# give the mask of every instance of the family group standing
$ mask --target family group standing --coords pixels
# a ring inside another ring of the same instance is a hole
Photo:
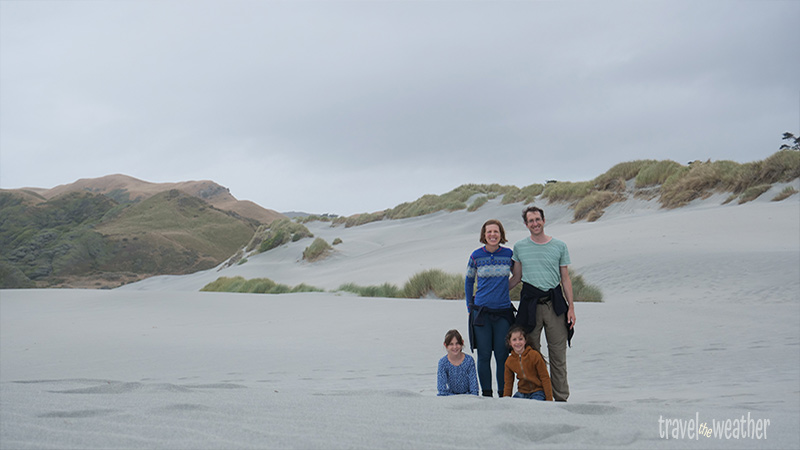
[[[569,395],[566,366],[566,348],[576,323],[571,282],[568,269],[570,259],[566,244],[544,233],[545,219],[543,210],[532,205],[523,211],[523,220],[531,235],[518,241],[512,250],[501,245],[507,242],[505,231],[500,221],[492,219],[483,224],[479,241],[485,245],[470,254],[465,280],[470,346],[471,350],[477,350],[477,378],[473,359],[462,352],[463,339],[457,330],[450,330],[445,337],[444,346],[448,354],[439,361],[438,380],[439,395],[469,394],[478,395],[478,378],[482,396],[494,396],[493,377],[496,383],[498,397],[511,396],[514,383],[518,379],[516,397],[546,400],[566,401]],[[511,302],[509,291],[523,282],[518,313]],[[542,329],[547,340],[550,375],[540,352]],[[497,368],[493,376],[491,366],[493,356]]]

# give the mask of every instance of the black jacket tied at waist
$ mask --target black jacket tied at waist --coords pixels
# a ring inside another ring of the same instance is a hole
[[[515,314],[516,310],[511,303],[510,308],[497,310],[498,309],[492,309],[482,306],[478,306],[473,303],[470,303],[470,312],[468,320],[468,326],[470,346],[471,351],[475,351],[476,345],[474,334],[474,326],[483,326],[487,318],[491,319],[497,317],[505,319],[510,325],[515,323]]]
[[[537,305],[540,303],[552,302],[552,307],[555,314],[559,316],[567,312],[569,307],[562,291],[561,285],[547,291],[544,291],[524,281],[520,296],[520,301],[515,324],[523,326],[529,334],[533,330],[536,324],[536,315]],[[569,333],[569,340],[570,342],[574,331],[570,328]],[[565,324],[567,319],[565,314]]]

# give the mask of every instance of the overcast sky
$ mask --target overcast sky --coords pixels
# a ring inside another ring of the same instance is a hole
[[[588,181],[620,162],[643,159],[756,161],[778,150],[784,131],[800,135],[800,0],[586,1],[139,1],[1,0],[0,5],[0,188],[49,187],[120,172],[152,183],[210,179],[228,188],[235,197],[275,209],[346,215],[385,209],[427,194],[442,194],[466,183],[496,183],[523,186],[549,180]]]

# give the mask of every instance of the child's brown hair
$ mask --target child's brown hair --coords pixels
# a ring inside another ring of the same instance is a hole
[[[526,346],[529,345],[528,338],[525,328],[519,325],[515,325],[510,328],[505,340],[506,345],[510,350],[511,346],[510,339],[514,333],[521,333],[526,342]]]
[[[444,345],[447,346],[452,340],[455,337],[458,343],[463,346],[464,345],[464,341],[462,336],[459,332],[459,331],[455,329],[451,329],[446,333],[444,341]]]

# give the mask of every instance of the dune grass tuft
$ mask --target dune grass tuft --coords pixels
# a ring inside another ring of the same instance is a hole
[[[455,299],[464,298],[464,277],[459,275],[448,274],[441,270],[437,269],[431,269],[416,274],[407,281],[403,288],[404,296],[408,298],[421,298],[429,296],[431,294],[438,298],[447,299]]]
[[[771,200],[774,201],[781,201],[799,192],[798,191],[798,190],[791,186],[787,186],[777,195]]]
[[[696,162],[689,167],[685,167],[675,172],[666,180],[662,186],[662,190],[660,201],[664,207],[673,208],[683,206],[696,199],[710,194],[710,190],[716,187],[720,182],[722,178],[720,172],[726,169],[724,165],[716,163],[706,162]]]
[[[331,245],[326,241],[322,238],[318,237],[312,242],[312,244],[305,248],[303,252],[303,259],[312,262],[317,261],[324,258],[330,254],[333,249]]]
[[[682,167],[679,163],[669,160],[665,160],[663,161],[657,161],[642,168],[636,176],[635,179],[635,187],[640,188],[663,184],[668,178]]]
[[[272,280],[267,278],[257,278],[248,280],[240,276],[235,277],[221,277],[205,286],[200,290],[203,292],[221,292],[244,293],[278,294],[296,292],[323,292],[323,290],[303,283],[294,287],[276,283]]]
[[[763,185],[753,186],[747,189],[743,192],[739,198],[739,205],[753,200],[757,198],[772,187],[768,184]]]
[[[361,286],[354,283],[348,283],[341,285],[338,289],[339,291],[350,292],[365,297],[399,298],[402,297],[402,290],[393,284],[385,283],[379,286]]]
[[[582,275],[575,274],[571,269],[570,272],[570,279],[572,283],[573,291],[573,295],[575,302],[603,302],[603,295],[599,288],[587,283],[584,279]]]
[[[481,196],[477,198],[473,201],[473,203],[468,207],[468,212],[473,212],[475,211],[488,202],[489,198],[488,196]]]
[[[506,204],[521,202],[525,204],[529,204],[533,203],[536,197],[543,193],[545,186],[541,184],[533,184],[520,189],[512,186],[506,194],[505,194],[501,203]]]
[[[248,249],[258,246],[260,254],[290,242],[295,242],[306,237],[313,237],[313,235],[304,225],[294,222],[289,219],[281,219],[272,222],[269,226],[263,226],[259,228],[248,246]]]
[[[624,200],[625,197],[617,193],[609,191],[593,191],[577,203],[574,210],[574,221],[585,219],[590,222],[596,221],[603,213],[605,208],[616,201]]]
[[[551,183],[544,187],[541,197],[548,199],[549,203],[560,202],[575,203],[586,196],[593,190],[595,184],[591,181],[583,182],[561,182]]]
[[[634,160],[636,161],[625,162],[617,164],[610,169],[605,173],[600,175],[593,180],[594,187],[599,190],[618,190],[620,186],[620,180],[623,187],[626,181],[636,178],[642,169],[658,162],[654,160]]]

